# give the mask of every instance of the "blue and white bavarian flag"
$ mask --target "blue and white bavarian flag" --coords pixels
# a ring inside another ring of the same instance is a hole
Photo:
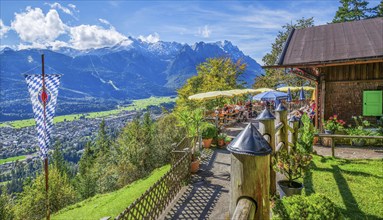
[[[38,137],[38,141],[40,149],[40,156],[44,159],[46,158],[50,144],[53,125],[53,119],[55,112],[55,108],[57,100],[58,91],[61,75],[57,74],[45,75],[44,79],[45,83],[45,94],[43,91],[43,82],[42,75],[31,74],[27,74],[25,77],[30,95],[35,119]],[[45,103],[45,112],[44,109],[44,101]]]

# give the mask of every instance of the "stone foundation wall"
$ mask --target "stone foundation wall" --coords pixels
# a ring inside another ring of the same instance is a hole
[[[337,114],[339,119],[345,120],[347,124],[354,124],[353,121],[352,116],[357,116],[362,115],[363,109],[363,90],[373,90],[382,89],[383,84],[383,80],[377,80],[375,81],[371,81],[365,82],[361,81],[351,82],[326,82],[325,113],[325,119],[328,119],[331,115]],[[376,117],[365,117],[372,122],[376,122]]]

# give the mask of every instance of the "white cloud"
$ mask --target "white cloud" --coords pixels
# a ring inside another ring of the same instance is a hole
[[[49,46],[53,49],[51,50],[57,50],[62,47],[66,47],[70,46],[67,42],[56,40],[57,41],[49,42],[48,45]]]
[[[74,12],[79,12],[76,7],[76,6],[72,4],[68,4],[68,7],[63,6],[59,3],[56,2],[51,4],[49,3],[45,3],[45,4],[50,6],[52,9],[56,9],[60,10],[66,14],[70,15],[71,16],[75,19],[78,20],[78,19],[74,14]]]
[[[47,47],[46,45],[41,43],[34,42],[31,44],[22,44],[22,43],[17,46],[18,51],[19,50],[32,49],[46,49]]]
[[[76,6],[77,5],[71,4],[66,5],[71,8],[72,8],[73,11],[78,12],[79,12],[79,11]]]
[[[198,32],[198,36],[199,35],[205,38],[209,38],[211,34],[211,30],[209,29],[208,25],[206,25],[202,28],[199,28]]]
[[[27,6],[26,12],[22,13],[15,13],[15,20],[11,24],[12,29],[16,31],[21,39],[22,40],[28,42],[36,43],[37,42],[41,43],[54,41],[58,37],[66,32],[67,27],[61,20],[57,11],[52,8],[45,16],[40,8],[33,9]]]
[[[63,12],[70,15],[73,15],[72,11],[68,8],[63,6],[60,4],[56,2],[52,4],[48,3],[44,3],[48,5],[53,9],[59,9]]]
[[[10,30],[10,27],[9,27],[5,25],[4,24],[1,18],[0,21],[0,38],[5,37],[7,32]]]
[[[152,34],[147,35],[146,37],[141,35],[137,38],[144,42],[151,43],[155,43],[159,41],[160,39],[160,38],[159,34],[155,32],[152,36]]]
[[[102,23],[107,25],[111,25],[110,22],[105,19],[99,18],[98,20]]]
[[[81,26],[70,27],[70,35],[71,37],[70,42],[73,47],[77,49],[82,49],[97,48],[109,46],[112,46],[128,38],[127,37],[113,29],[105,29],[99,26],[93,25],[79,25]]]

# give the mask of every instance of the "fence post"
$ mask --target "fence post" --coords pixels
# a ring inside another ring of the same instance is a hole
[[[272,148],[253,124],[251,122],[236,138],[227,148],[231,153],[231,172],[230,205],[230,215],[232,219],[269,219],[270,217],[269,191],[270,187],[270,155],[272,151]]]
[[[268,141],[272,149],[272,153],[275,153],[275,149],[276,145],[275,144],[275,118],[273,114],[266,108],[258,115],[259,116],[255,119],[260,122],[259,123],[259,131],[265,138],[265,136],[269,136],[269,137]],[[269,161],[270,167],[270,193],[271,195],[275,195],[276,191],[276,174],[272,167],[272,159],[270,156],[270,163]]]
[[[331,142],[331,147],[332,157],[335,158],[335,138],[330,138]]]
[[[300,119],[296,118],[298,117],[292,116],[289,120],[290,127],[293,129],[293,133],[292,131],[289,136],[289,140],[290,142],[293,146],[289,146],[292,147],[293,147],[296,143],[298,138],[298,134],[299,124]]]
[[[280,103],[275,111],[276,123],[281,122],[282,122],[283,126],[279,132],[277,136],[276,145],[278,145],[280,141],[284,143],[284,149],[288,149],[288,132],[287,113],[287,109]]]

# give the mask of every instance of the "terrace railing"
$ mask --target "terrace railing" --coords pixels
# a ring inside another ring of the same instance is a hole
[[[157,219],[179,192],[183,184],[188,180],[190,173],[191,154],[190,147],[191,140],[185,137],[179,144],[175,146],[172,155],[172,168],[163,176],[140,197],[135,201],[119,215],[114,219],[127,219],[131,220],[152,219]]]
[[[333,134],[329,134],[319,133],[321,134],[316,134],[317,137],[324,138],[330,138],[331,148],[332,157],[335,157],[335,141],[337,138],[342,139],[342,138],[357,139],[372,139],[383,140],[383,136],[369,136],[353,135],[349,135]]]

